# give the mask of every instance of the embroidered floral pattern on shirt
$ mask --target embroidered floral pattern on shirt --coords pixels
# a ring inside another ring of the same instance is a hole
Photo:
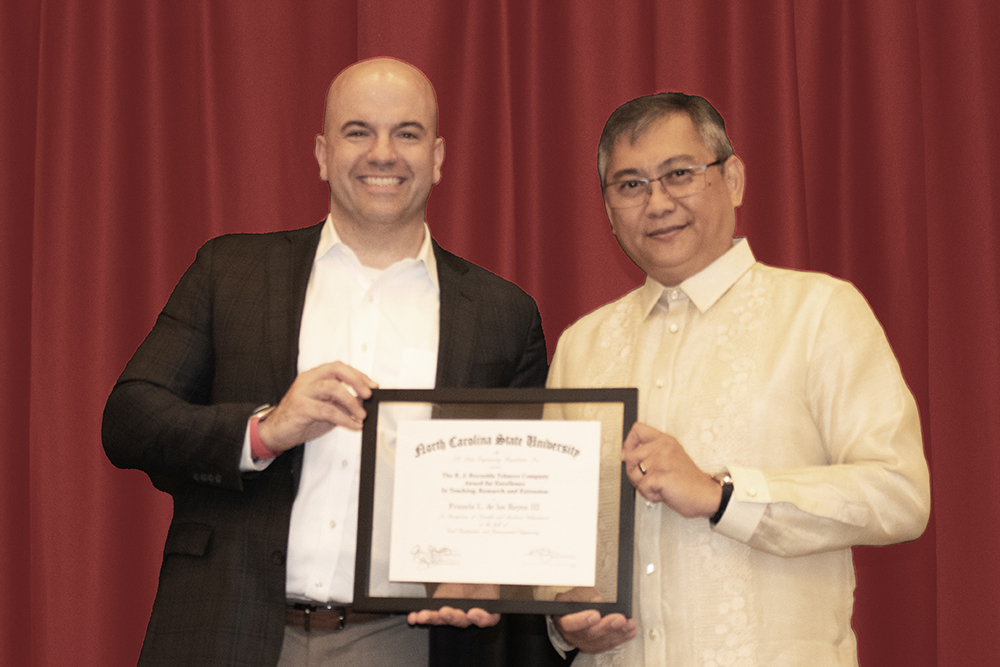
[[[862,535],[872,543],[910,536],[926,507],[926,474],[915,407],[878,324],[861,295],[850,285],[825,275],[779,269],[755,263],[743,241],[702,274],[663,296],[649,283],[578,321],[561,337],[550,375],[554,386],[638,386],[640,420],[678,439],[699,468],[716,474],[728,466],[738,479],[737,492],[723,523],[713,531],[705,519],[685,519],[661,503],[637,502],[633,601],[639,636],[610,653],[577,655],[575,666],[742,667],[821,665],[856,667],[856,641],[850,625],[853,596],[851,549],[839,546]],[[890,521],[857,521],[837,514],[844,492],[873,516],[893,517]],[[855,490],[867,480],[892,487],[905,502],[881,502]],[[911,526],[886,530],[901,513],[910,517]],[[848,388],[835,371],[849,368],[854,379]],[[879,438],[853,439],[861,431],[881,434]],[[835,458],[851,468],[826,465]],[[888,469],[906,471],[897,475],[881,474]]]
[[[638,291],[633,291],[614,305],[611,317],[601,323],[597,333],[598,344],[603,352],[607,352],[607,357],[599,364],[592,364],[594,371],[593,379],[594,386],[628,386],[624,383],[633,364],[634,339],[637,331],[637,324],[641,321],[637,297]]]
[[[726,461],[740,460],[749,438],[748,425],[744,415],[748,414],[756,365],[753,355],[758,346],[762,312],[767,304],[767,288],[757,280],[747,284],[737,283],[730,313],[721,313],[730,324],[717,326],[713,354],[716,362],[709,364],[704,376],[708,382],[704,388],[707,396],[715,395],[715,410],[706,411],[714,417],[702,419],[698,444],[692,453],[708,470],[720,469]],[[686,560],[689,567],[696,571],[695,580],[709,583],[694,605],[697,626],[704,630],[695,633],[695,654],[703,667],[753,667],[756,663],[756,634],[748,610],[752,602],[750,547],[714,533],[700,522],[689,522],[685,525],[696,548]]]

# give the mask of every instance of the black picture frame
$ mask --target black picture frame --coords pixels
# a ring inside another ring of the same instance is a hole
[[[365,403],[367,415],[363,426],[355,582],[353,608],[364,612],[405,612],[449,606],[466,610],[476,607],[495,613],[544,614],[560,615],[588,609],[597,609],[602,615],[615,612],[632,616],[633,554],[635,492],[620,461],[620,446],[637,418],[637,388],[590,388],[574,389],[506,388],[450,389],[376,389]],[[435,597],[429,585],[422,594],[404,595],[375,592],[380,585],[387,589],[388,581],[375,581],[372,553],[376,495],[376,473],[389,474],[385,451],[379,457],[379,415],[390,404],[423,404],[431,406],[432,418],[479,419],[538,419],[567,418],[584,413],[599,415],[602,427],[600,496],[605,504],[617,505],[617,517],[610,510],[599,517],[605,535],[599,535],[595,548],[603,554],[601,560],[605,565],[600,585],[580,599],[574,599],[573,592],[584,593],[582,589],[561,592],[550,600],[545,586],[505,586],[497,599]],[[602,600],[594,601],[590,595],[598,589]],[[617,476],[614,471],[612,460],[617,460]],[[617,549],[612,552],[608,546],[617,543]],[[616,562],[607,567],[612,557]]]

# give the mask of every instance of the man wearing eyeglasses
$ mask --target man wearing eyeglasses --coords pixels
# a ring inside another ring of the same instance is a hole
[[[746,239],[732,238],[745,184],[745,165],[734,153],[719,113],[703,98],[667,92],[623,104],[607,121],[599,146],[598,163],[607,214],[622,250],[648,275],[644,285],[579,320],[561,335],[549,375],[549,387],[638,386],[639,420],[624,442],[622,456],[628,476],[641,496],[636,507],[634,604],[632,618],[586,611],[554,619],[549,633],[559,650],[581,649],[575,665],[715,666],[728,665],[857,665],[857,643],[851,624],[855,582],[851,546],[895,543],[919,537],[929,517],[929,482],[916,405],[880,326],[861,294],[851,284],[822,274],[779,269],[756,262]]]

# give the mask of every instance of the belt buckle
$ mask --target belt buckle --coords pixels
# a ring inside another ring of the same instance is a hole
[[[335,606],[331,605],[323,606],[297,603],[292,606],[303,610],[303,630],[307,633],[311,631],[311,614],[315,611],[336,611],[338,615],[338,626],[336,631],[341,631],[346,627],[347,607]]]

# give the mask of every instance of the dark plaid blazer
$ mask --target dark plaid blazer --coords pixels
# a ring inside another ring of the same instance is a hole
[[[169,666],[276,665],[284,629],[285,561],[290,513],[300,473],[302,447],[279,456],[264,472],[245,474],[238,469],[247,418],[260,404],[277,404],[296,376],[299,327],[308,279],[323,223],[304,229],[277,233],[225,235],[207,242],[179,282],[152,329],[129,362],[107,400],[101,432],[106,453],[115,466],[145,470],[155,485],[173,496],[173,515],[165,544],[158,588],[139,664]],[[517,287],[433,244],[440,286],[440,333],[437,378],[438,387],[543,386],[548,366],[539,312],[533,300]]]

